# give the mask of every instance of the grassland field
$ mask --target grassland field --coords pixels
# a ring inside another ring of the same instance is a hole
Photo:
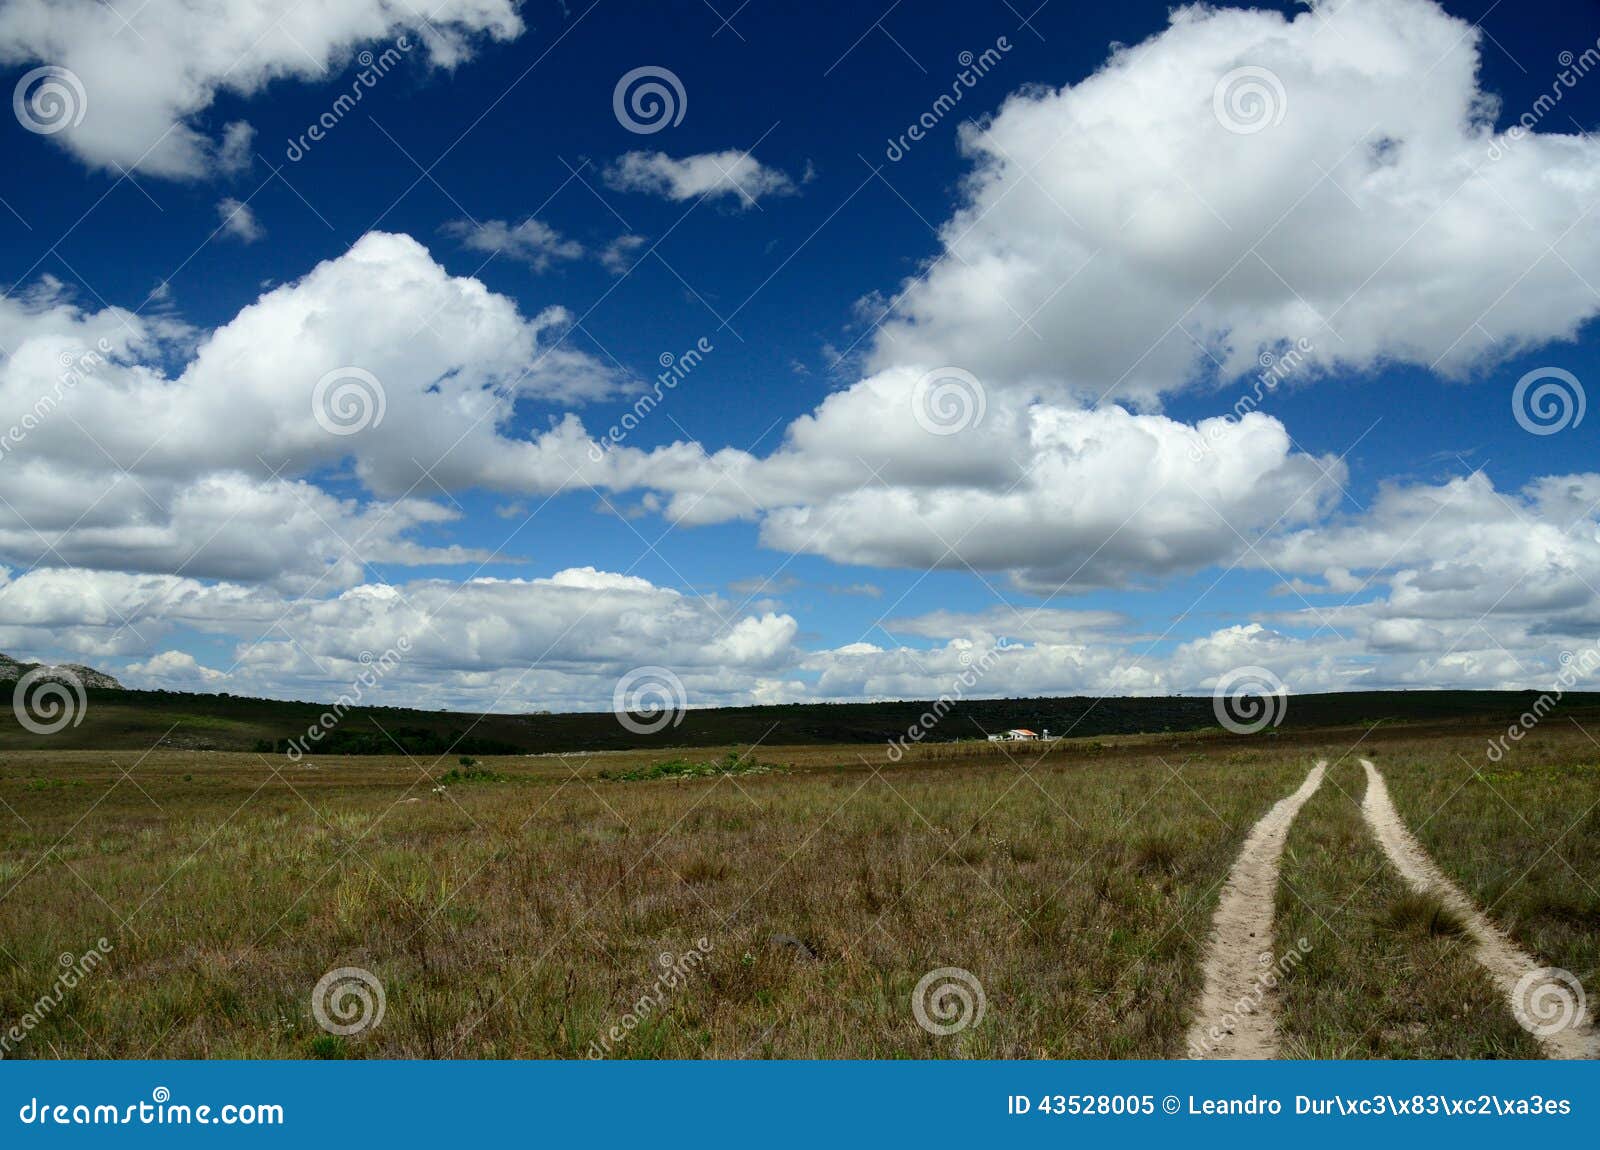
[[[1282,979],[1280,1025],[1285,1055],[1328,1057],[1537,1057],[1539,1052],[1475,962],[1456,922],[1403,887],[1361,822],[1361,756],[1379,763],[1402,815],[1442,868],[1525,949],[1579,977],[1592,1002],[1600,998],[1600,748],[1581,723],[1558,712],[1493,764],[1484,746],[1503,726],[1483,719],[1356,725],[1232,737],[1219,731],[1063,740],[1048,747],[931,743],[891,763],[882,744],[726,746],[565,755],[308,757],[176,749],[0,751],[0,1029],[32,1010],[37,1019],[8,1057],[838,1058],[1182,1057],[1217,894],[1250,826],[1324,758],[1330,773],[1289,832],[1275,908],[1279,945],[1305,939],[1305,957]],[[386,1005],[381,1023],[350,1037],[326,1033],[312,1015],[312,988],[327,971],[359,966],[380,979]],[[982,1021],[945,1037],[919,1026],[909,1001],[924,974],[948,966],[972,972],[986,998]],[[106,938],[105,960],[38,1017],[67,956],[82,956]],[[696,949],[702,957],[665,992],[661,972]]]

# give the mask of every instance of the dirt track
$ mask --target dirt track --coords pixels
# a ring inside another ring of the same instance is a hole
[[[1205,962],[1205,982],[1197,1014],[1187,1038],[1191,1057],[1211,1059],[1266,1059],[1276,1057],[1279,1043],[1274,1015],[1276,971],[1272,932],[1280,861],[1290,826],[1301,807],[1319,789],[1327,764],[1319,761],[1296,792],[1278,802],[1251,830],[1225,884],[1215,915]]]
[[[1370,760],[1362,760],[1368,783],[1363,805],[1364,818],[1395,868],[1414,890],[1435,896],[1461,919],[1476,948],[1476,956],[1512,1007],[1519,1022],[1538,1038],[1548,1057],[1560,1059],[1600,1059],[1600,1040],[1575,979],[1569,986],[1515,944],[1476,909],[1471,900],[1447,878],[1407,828],[1391,800],[1381,775]],[[1553,1023],[1565,1020],[1569,1024],[1553,1029]]]

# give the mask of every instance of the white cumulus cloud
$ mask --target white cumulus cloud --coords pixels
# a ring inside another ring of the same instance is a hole
[[[83,161],[96,168],[130,168],[165,177],[191,178],[238,168],[248,157],[242,128],[230,126],[213,137],[204,116],[220,92],[251,96],[275,80],[325,81],[344,72],[358,46],[406,38],[434,66],[451,68],[470,56],[478,38],[510,40],[524,30],[514,0],[445,0],[440,5],[407,0],[342,0],[336,3],[283,4],[273,0],[147,0],[143,3],[112,5],[93,0],[11,0],[0,7],[0,62],[67,68],[82,86],[82,118],[51,137]]]
[[[1600,192],[1600,143],[1555,124],[1512,143],[1490,126],[1497,100],[1478,85],[1482,32],[1428,0],[1321,0],[1291,19],[1273,11],[1197,6],[1175,9],[1169,29],[1141,43],[1116,49],[1099,71],[1074,85],[1016,93],[984,127],[966,127],[961,143],[973,166],[960,208],[941,227],[941,255],[901,287],[868,360],[874,368],[909,362],[960,365],[994,387],[1042,388],[1086,398],[1119,397],[1142,404],[1213,375],[1236,378],[1284,340],[1309,339],[1321,369],[1365,369],[1400,361],[1459,375],[1532,345],[1571,337],[1600,304],[1588,285],[1600,279],[1600,230],[1583,222]],[[1252,69],[1263,104],[1259,130],[1244,133],[1225,109],[1239,69]]]

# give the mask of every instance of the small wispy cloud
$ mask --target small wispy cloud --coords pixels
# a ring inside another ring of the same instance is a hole
[[[645,236],[633,234],[622,234],[612,241],[602,250],[599,257],[602,265],[610,272],[620,275],[630,270],[634,263],[633,254],[647,242]]]
[[[250,206],[232,197],[222,199],[215,207],[221,224],[221,234],[235,238],[245,243],[253,243],[264,237],[266,231],[260,224]]]
[[[463,247],[475,251],[501,255],[526,264],[537,272],[545,272],[555,261],[578,259],[584,254],[584,247],[543,222],[530,217],[514,225],[494,219],[484,221],[456,220],[445,224],[441,231],[460,240]]]
[[[731,580],[728,585],[730,591],[743,595],[776,595],[794,591],[805,585],[800,579],[789,575],[760,576]]]
[[[881,598],[883,594],[883,588],[868,582],[859,582],[846,585],[830,585],[827,591],[836,595],[865,597],[874,599]]]
[[[615,190],[655,194],[677,201],[706,197],[732,196],[744,207],[751,207],[762,197],[795,194],[796,183],[785,172],[765,166],[748,153],[732,149],[719,152],[698,154],[676,159],[659,152],[633,151],[620,156],[604,173],[605,182]]]

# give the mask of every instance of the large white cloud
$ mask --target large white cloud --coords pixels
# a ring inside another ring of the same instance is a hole
[[[1491,611],[1540,621],[1544,625],[1600,621],[1595,612],[1600,595],[1600,544],[1595,517],[1600,513],[1600,475],[1592,473],[1543,477],[1518,492],[1500,493],[1486,474],[1478,472],[1438,485],[1387,484],[1368,510],[1354,517],[1287,534],[1264,548],[1274,562],[1287,570],[1316,571],[1335,565],[1332,593],[1342,600],[1360,598],[1359,591],[1344,593],[1344,572],[1363,578],[1364,584],[1388,586],[1387,612],[1419,619],[1473,618]]]
[[[647,452],[622,445],[601,454],[573,421],[540,436],[537,449],[547,473],[559,457],[590,483],[621,489],[645,487],[666,497],[644,501],[680,523],[701,524],[735,517],[760,518],[762,542],[781,551],[820,554],[840,562],[892,567],[1009,571],[1028,588],[1122,586],[1231,560],[1261,531],[1313,523],[1338,494],[1346,473],[1343,462],[1296,452],[1281,422],[1258,413],[1189,426],[1159,415],[1137,415],[1117,406],[1087,409],[1029,399],[1019,392],[995,391],[982,401],[982,414],[954,434],[938,434],[919,368],[890,368],[829,397],[816,411],[790,424],[782,447],[764,458],[731,448],[708,454],[699,444],[679,443]],[[1226,451],[1210,450],[1223,437]]]
[[[130,686],[184,685],[242,693],[326,698],[345,688],[377,657],[392,650],[401,657],[384,675],[379,702],[524,710],[608,707],[617,681],[637,667],[666,667],[682,686],[681,698],[692,706],[754,701],[783,682],[782,674],[796,664],[797,621],[785,612],[744,610],[724,598],[683,593],[634,576],[585,567],[529,579],[418,580],[400,584],[362,583],[334,594],[301,598],[226,582],[108,572],[0,572],[0,651],[61,650],[90,661],[137,653],[145,656],[120,665]],[[185,630],[234,639],[231,657],[202,664],[166,645]]]
[[[0,476],[0,557],[27,566],[64,566],[157,573],[179,572],[200,578],[269,582],[286,587],[333,590],[364,578],[371,564],[457,564],[485,560],[489,553],[459,546],[426,547],[407,538],[414,531],[451,523],[459,517],[454,509],[421,499],[361,503],[336,497],[305,480],[267,479],[227,470],[180,481],[157,477],[142,481],[130,473],[92,467],[78,470],[23,460],[9,464]],[[50,491],[48,499],[34,497],[37,490]]]
[[[203,665],[191,654],[176,650],[167,650],[159,653],[146,660],[129,664],[127,670],[135,676],[163,686],[173,686],[179,689],[192,689],[196,686],[221,682],[227,678],[226,673]]]
[[[1030,587],[1124,585],[1229,559],[1265,527],[1312,521],[1336,495],[1343,464],[1294,453],[1282,425],[1261,415],[1249,415],[1234,429],[1228,451],[1213,459],[1200,452],[1204,431],[1157,416],[1135,416],[1117,406],[1086,410],[1036,403],[1022,408],[1002,393],[989,405],[983,425],[940,440],[905,415],[915,401],[910,374],[889,371],[831,400],[793,428],[788,451],[799,458],[768,461],[763,467],[859,474],[859,484],[800,506],[779,506],[766,518],[762,539],[781,550],[817,552],[840,561],[921,568],[956,567],[1012,571]],[[877,469],[876,480],[862,473],[864,459]]]
[[[1600,510],[1600,475],[1592,473],[1546,477],[1513,492],[1499,492],[1485,473],[1477,473],[1440,484],[1389,484],[1364,513],[1311,530],[1293,532],[1263,548],[1265,558],[1283,571],[1321,571],[1320,578],[1294,581],[1301,606],[1272,614],[1271,621],[1299,629],[1312,642],[1339,639],[1347,652],[1367,659],[1371,677],[1385,684],[1509,686],[1545,685],[1578,653],[1600,649],[1600,544],[1595,517]]]
[[[1485,474],[1475,474],[1437,484],[1387,484],[1366,510],[1272,536],[1241,558],[1241,566],[1274,572],[1315,572],[1315,578],[1294,578],[1281,597],[1263,602],[1255,621],[1233,624],[1181,641],[1147,633],[1113,614],[1011,605],[970,612],[941,611],[883,625],[887,633],[947,640],[931,649],[858,643],[808,656],[807,666],[820,673],[819,688],[836,694],[885,695],[936,694],[980,654],[1007,638],[1014,644],[996,659],[975,693],[1005,695],[1075,691],[1131,694],[1206,691],[1239,667],[1267,667],[1294,693],[1361,688],[1550,688],[1559,677],[1593,667],[1600,646],[1600,474],[1546,476],[1512,492],[1499,492]],[[1594,690],[1600,683],[1582,676],[1567,685]],[[1184,612],[1209,611],[1203,595]]]
[[[129,168],[167,177],[194,177],[248,160],[236,146],[248,137],[242,125],[203,124],[204,114],[222,90],[250,96],[277,79],[324,80],[344,72],[348,58],[360,44],[406,41],[395,57],[413,56],[450,68],[470,55],[475,38],[512,39],[524,29],[513,0],[340,0],[336,3],[283,4],[272,0],[146,0],[142,3],[114,5],[92,0],[10,0],[0,8],[0,61],[68,69],[82,92],[70,94],[69,124],[51,136],[92,167]],[[349,95],[344,85],[334,95]]]
[[[942,251],[926,272],[903,286],[868,359],[874,368],[908,362],[960,365],[994,387],[1032,386],[1147,403],[1215,370],[1236,377],[1282,340],[1307,337],[1324,369],[1403,361],[1457,374],[1531,344],[1570,337],[1600,306],[1589,286],[1600,274],[1600,229],[1583,224],[1600,191],[1600,142],[1553,128],[1510,143],[1489,126],[1496,101],[1477,85],[1481,32],[1427,0],[1323,0],[1291,20],[1275,12],[1199,6],[1175,10],[1169,30],[1142,43],[1118,49],[1094,76],[1057,90],[1031,90],[1012,96],[986,127],[964,130],[961,142],[973,165],[959,210],[941,227]]]
[[[316,581],[332,566],[335,586],[349,583],[367,562],[452,562],[474,555],[403,544],[403,532],[455,517],[432,502],[445,490],[480,484],[517,485],[530,445],[503,434],[519,400],[547,400],[565,407],[614,393],[625,383],[615,369],[563,343],[567,315],[555,306],[531,318],[476,280],[452,277],[409,237],[372,234],[296,282],[271,290],[224,326],[204,336],[173,321],[146,319],[120,310],[82,311],[53,283],[0,303],[0,407],[11,419],[0,442],[0,561],[191,573],[209,577]],[[334,497],[306,478],[348,460],[376,503]]]

